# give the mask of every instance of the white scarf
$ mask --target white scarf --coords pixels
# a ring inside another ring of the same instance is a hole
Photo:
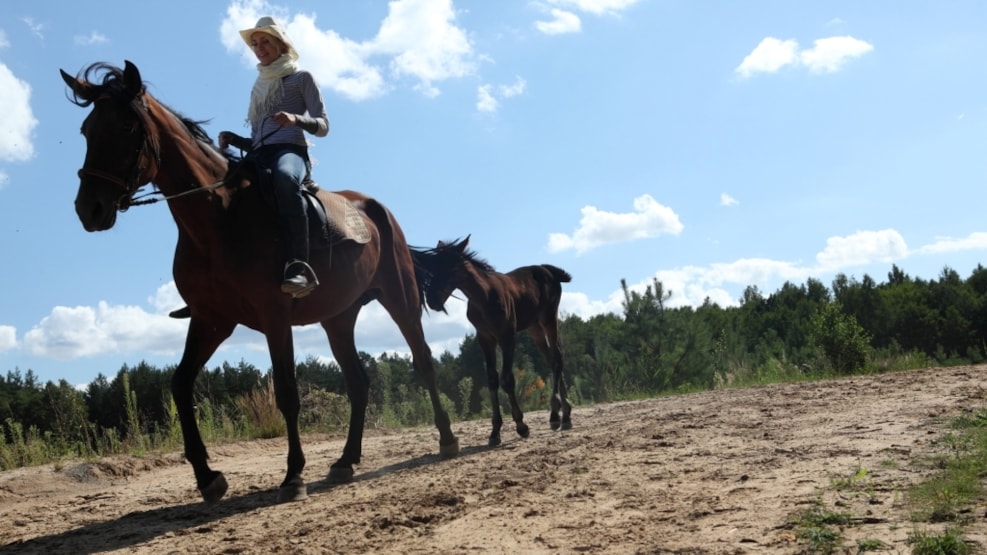
[[[258,63],[257,67],[259,74],[252,88],[250,103],[247,116],[247,120],[255,126],[260,126],[262,118],[266,117],[281,101],[283,97],[283,91],[282,78],[298,71],[297,63],[287,55],[283,55],[266,66]]]

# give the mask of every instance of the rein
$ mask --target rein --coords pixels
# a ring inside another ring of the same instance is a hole
[[[210,192],[224,185],[225,179],[221,181],[205,186],[192,189],[171,195],[165,195],[159,191],[154,191],[138,196],[133,197],[130,201],[129,205],[133,206],[153,204],[162,200],[166,201],[201,192]],[[102,178],[126,187],[120,179],[101,172],[86,170],[91,175]],[[275,129],[264,135],[260,140],[261,145],[269,137],[279,130]],[[249,155],[249,151],[248,154],[239,160],[240,164]],[[155,195],[161,195],[157,198],[147,198]],[[83,171],[84,170],[80,170],[80,177]]]
[[[117,208],[120,212],[124,212],[131,206],[149,205],[162,201],[166,201],[202,192],[209,193],[224,185],[226,181],[225,179],[206,186],[197,187],[171,195],[167,195],[157,190],[140,195],[136,195],[143,186],[136,184],[143,169],[140,165],[140,157],[138,157],[136,168],[137,175],[134,181],[136,186],[133,187],[117,176],[104,171],[84,167],[78,170],[77,174],[80,179],[86,176],[93,177],[107,181],[123,189],[124,194],[117,203]],[[147,109],[142,90],[135,100],[146,115]],[[260,140],[261,145],[269,137],[279,130],[279,126],[263,136]],[[145,153],[148,149],[146,138],[139,150]],[[111,95],[103,95],[95,100],[113,99]],[[249,151],[240,161],[241,162],[250,155]]]
[[[160,201],[165,201],[174,199],[201,192],[210,192],[224,185],[224,181],[220,181],[203,187],[199,187],[171,195],[165,195],[159,191],[154,191],[138,196],[133,197],[129,204],[133,206],[153,204]],[[147,198],[155,195],[161,195],[157,198]]]

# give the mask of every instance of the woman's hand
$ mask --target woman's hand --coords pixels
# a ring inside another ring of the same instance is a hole
[[[218,145],[220,149],[224,149],[228,147],[233,139],[236,138],[234,134],[228,131],[221,131],[218,135]]]
[[[293,126],[297,124],[296,114],[291,113],[283,111],[274,114],[270,119],[275,123],[281,126]]]

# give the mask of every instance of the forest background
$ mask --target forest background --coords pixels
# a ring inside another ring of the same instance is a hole
[[[562,315],[559,331],[570,401],[581,405],[754,384],[983,362],[987,354],[987,269],[979,264],[966,279],[946,266],[935,281],[912,278],[895,265],[880,284],[866,274],[860,281],[840,273],[829,287],[810,277],[803,285],[788,283],[767,295],[753,286],[746,288],[739,306],[724,308],[708,301],[699,307],[667,307],[670,292],[657,280],[642,293],[624,287],[623,315],[603,314],[587,319]],[[112,377],[101,374],[81,391],[65,381],[40,383],[33,370],[10,369],[0,380],[0,470],[73,458],[174,449],[181,445],[181,432],[169,387],[174,366],[158,368],[142,362],[121,367]],[[202,369],[194,390],[204,439],[211,442],[276,437],[284,433],[284,422],[275,404],[269,372],[241,361]],[[408,356],[360,354],[372,384],[367,422],[376,427],[402,427],[432,422],[431,405]],[[463,338],[458,356],[444,351],[434,361],[443,404],[459,420],[490,416],[491,404],[483,358],[473,334]],[[301,420],[303,431],[332,432],[345,428],[349,412],[345,386],[339,367],[310,358],[295,364],[303,402]],[[515,359],[518,394],[524,410],[546,409],[551,391],[551,370],[526,334],[521,334]]]

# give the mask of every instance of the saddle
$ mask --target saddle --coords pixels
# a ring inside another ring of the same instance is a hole
[[[359,212],[347,198],[336,193],[322,190],[316,182],[309,177],[303,184],[302,190],[306,205],[306,210],[309,227],[310,249],[327,249],[340,242],[349,240],[361,244],[365,244],[370,241],[371,234]],[[257,185],[264,202],[273,208],[275,205],[274,196],[270,182],[270,170],[264,167],[249,153],[242,158],[232,159],[231,167],[224,180],[228,185],[234,183],[243,166],[247,166],[248,172],[258,181]]]
[[[347,240],[361,244],[365,244],[370,241],[371,234],[359,212],[348,199],[339,194],[323,190],[312,180],[307,180],[303,188],[303,196],[306,200],[310,237],[315,240],[311,241],[310,248],[331,248],[331,246]]]

